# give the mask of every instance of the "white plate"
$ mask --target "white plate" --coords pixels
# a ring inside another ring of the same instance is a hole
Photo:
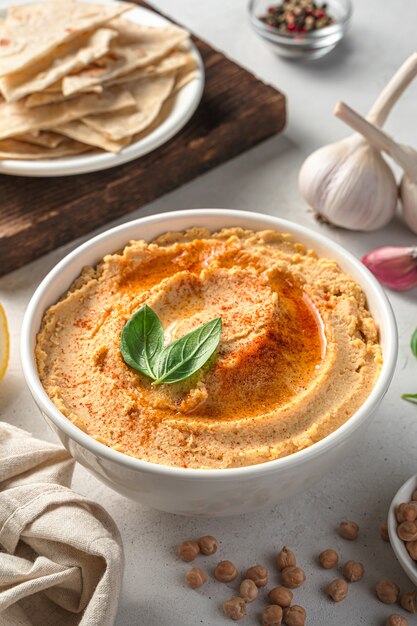
[[[26,160],[0,160],[0,173],[12,175],[35,177],[50,177],[72,175],[108,169],[136,159],[154,150],[166,142],[182,129],[192,116],[200,102],[204,87],[204,65],[196,46],[191,42],[190,51],[195,55],[198,65],[197,77],[184,87],[177,95],[169,116],[163,121],[161,125],[142,139],[127,146],[119,154],[107,153],[94,153],[83,155],[36,161]],[[135,22],[139,22],[146,25],[159,27],[169,25],[169,21],[163,17],[149,10],[139,7],[131,11],[125,16]],[[8,6],[17,3],[16,0],[0,0],[0,15],[5,13]]]
[[[398,536],[396,531],[397,527],[397,523],[395,513],[397,506],[403,502],[410,502],[413,491],[417,488],[417,475],[414,475],[402,485],[394,497],[389,510],[388,519],[388,530],[391,545],[397,558],[403,569],[413,583],[417,586],[417,562],[413,561],[408,553],[404,543]]]

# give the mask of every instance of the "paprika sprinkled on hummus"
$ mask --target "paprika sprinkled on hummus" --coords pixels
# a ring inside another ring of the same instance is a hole
[[[40,378],[50,398],[67,418],[97,440],[124,453],[155,463],[189,468],[224,468],[256,464],[285,456],[319,441],[340,426],[361,406],[376,382],[383,362],[377,328],[366,306],[366,299],[358,283],[342,272],[335,261],[322,259],[286,234],[229,229],[214,233],[195,228],[183,233],[168,233],[149,243],[134,240],[121,252],[106,256],[96,268],[87,267],[59,302],[47,309],[37,338],[36,355]],[[152,386],[152,380],[125,364],[119,349],[121,331],[131,315],[146,303],[161,319],[167,344],[216,317],[222,317],[223,329],[218,351],[201,370],[182,382]]]

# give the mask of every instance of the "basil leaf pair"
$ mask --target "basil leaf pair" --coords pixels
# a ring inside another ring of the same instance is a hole
[[[202,367],[213,354],[219,343],[222,330],[222,318],[216,318],[180,338],[164,348],[164,331],[160,320],[156,313],[148,306],[144,305],[131,317],[122,330],[120,344],[120,348],[124,361],[134,369],[153,379],[153,385],[178,382],[188,378]]]

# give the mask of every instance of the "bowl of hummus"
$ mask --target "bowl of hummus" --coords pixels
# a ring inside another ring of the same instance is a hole
[[[369,271],[348,252],[324,236],[285,220],[260,214],[230,210],[204,209],[173,212],[134,220],[98,235],[69,254],[46,276],[29,303],[22,329],[22,362],[26,381],[42,414],[74,458],[116,491],[154,508],[180,514],[216,516],[243,513],[276,503],[310,485],[337,464],[354,447],[382,400],[394,373],[397,351],[397,330],[392,310],[383,289]],[[214,320],[218,337],[206,360],[200,358],[195,337]],[[163,366],[150,363],[159,349],[162,361],[171,358],[177,346],[175,363],[164,376],[152,374]],[[134,359],[126,357],[122,339],[135,320],[136,328],[131,337]],[[157,327],[139,330],[139,318],[145,310],[150,312]],[[160,342],[149,357],[144,349],[156,331]]]

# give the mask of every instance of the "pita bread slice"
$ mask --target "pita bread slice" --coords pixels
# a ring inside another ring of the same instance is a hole
[[[123,109],[135,109],[136,103],[130,92],[121,86],[115,86],[107,90],[102,94],[86,94],[66,102],[28,109],[22,102],[0,104],[0,140],[40,129],[47,130],[72,120],[81,118],[93,113],[115,111]]]
[[[77,37],[82,33],[96,28],[135,6],[126,2],[112,2],[101,4],[74,2],[70,0],[47,0],[40,3],[14,6],[10,8],[0,34],[3,44],[0,48],[0,76],[4,76],[21,70],[33,64],[52,52],[60,45]]]
[[[137,106],[137,110],[133,112],[123,111],[117,113],[97,115],[91,115],[83,118],[84,123],[91,128],[104,135],[113,141],[119,141],[129,136],[139,133],[152,123],[158,115],[164,102],[173,90],[175,83],[175,77],[171,76],[163,76],[152,79],[137,81],[133,83],[127,83],[126,86],[134,98]]]
[[[17,101],[29,94],[40,91],[55,83],[62,77],[79,70],[106,54],[109,50],[111,41],[116,37],[117,32],[107,28],[102,28],[61,45],[52,53],[45,56],[39,61],[27,68],[0,78],[0,89],[7,102]]]
[[[55,130],[56,132],[86,144],[111,152],[116,153],[120,152],[123,148],[131,142],[131,137],[127,137],[117,142],[110,140],[100,133],[92,129],[79,120],[74,120],[74,121],[58,126]]]
[[[104,84],[105,87],[113,85],[136,81],[141,79],[167,75],[175,73],[181,69],[186,68],[191,70],[197,68],[197,62],[195,58],[192,54],[176,50],[175,50],[158,62],[145,67],[137,69],[126,75],[122,75],[115,78]]]
[[[62,91],[66,95],[70,95],[91,86],[108,82],[120,76],[126,75],[138,68],[147,66],[158,61],[174,49],[190,35],[186,31],[175,26],[171,26],[164,28],[156,28],[144,26],[125,20],[120,19],[111,21],[111,28],[118,30],[119,36],[111,47],[111,54],[101,67],[87,68],[73,76],[68,76],[63,79]]]
[[[23,160],[29,160],[48,159],[80,154],[89,151],[91,147],[75,141],[69,140],[65,141],[59,146],[55,148],[47,148],[30,144],[25,142],[12,139],[8,139],[0,142],[0,159]]]
[[[51,148],[55,148],[61,144],[65,139],[63,136],[52,132],[44,131],[40,131],[33,133],[25,133],[14,138],[20,142],[30,143],[30,144],[38,146]]]
[[[198,76],[198,71],[194,68],[190,69],[187,67],[182,70],[177,74],[176,78],[176,82],[173,91],[174,94],[178,93],[179,91]]]
[[[44,91],[46,92],[33,93],[26,97],[25,102],[26,107],[30,108],[34,107],[43,106],[49,104],[59,103],[65,101],[79,97],[79,95],[87,92],[80,92],[80,94],[75,94],[69,97],[64,96],[61,91],[57,92],[52,92]],[[101,94],[103,91],[103,87],[96,85],[98,86],[92,86],[91,90],[87,93],[96,93]]]

